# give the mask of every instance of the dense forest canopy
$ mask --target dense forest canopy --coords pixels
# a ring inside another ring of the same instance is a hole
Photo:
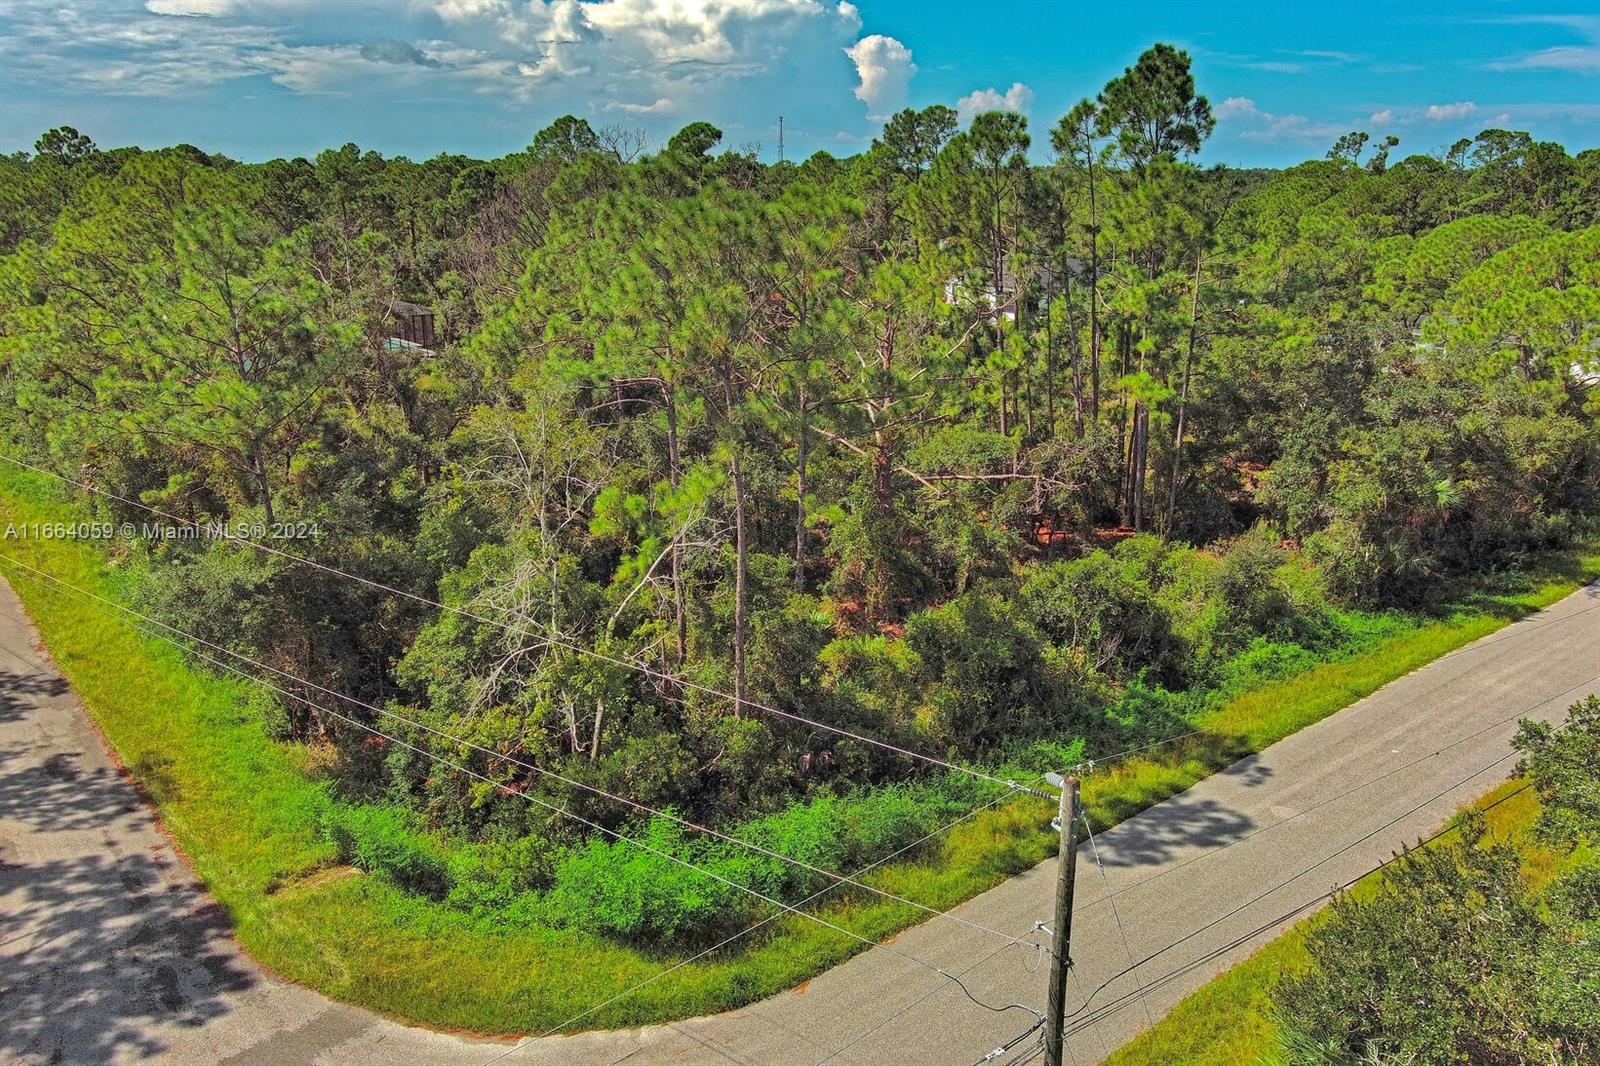
[[[971,764],[1051,766],[1177,733],[1197,697],[1353,639],[1347,608],[1425,605],[1442,577],[1563,542],[1594,508],[1600,477],[1600,156],[1492,128],[1434,158],[1353,131],[1321,158],[1277,173],[1192,164],[1214,121],[1182,52],[1160,44],[1042,133],[1014,112],[901,111],[863,155],[765,164],[698,121],[652,152],[636,133],[565,116],[502,160],[385,158],[352,146],[248,165],[192,148],[104,150],[66,126],[0,163],[0,360],[10,454],[183,519],[315,527],[316,535],[274,544],[376,584],[361,585],[219,540],[117,542],[142,606],[173,625],[327,688],[395,709],[474,744],[694,818],[755,823],[916,778],[914,763],[766,713],[770,707]],[[283,738],[328,747],[341,796],[404,805],[429,825],[514,849],[525,884],[577,892],[606,851],[541,810],[285,699],[275,720]],[[409,740],[611,826],[634,811],[418,731]],[[432,346],[397,339],[396,300],[434,314]],[[380,583],[463,609],[455,614],[382,592]],[[116,520],[149,520],[135,505],[97,499]]]

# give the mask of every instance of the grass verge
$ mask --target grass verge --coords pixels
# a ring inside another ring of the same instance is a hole
[[[260,693],[246,683],[205,673],[107,609],[19,576],[12,582],[57,662],[124,763],[157,801],[166,825],[236,927],[241,945],[267,967],[335,998],[435,1027],[495,1033],[546,1031],[679,963],[682,956],[644,951],[609,940],[532,924],[514,932],[480,927],[467,915],[406,892],[381,876],[330,874],[337,858],[318,832],[318,813],[327,798],[304,749],[266,739]],[[1085,801],[1099,826],[1112,824],[1373,691],[1388,681],[1559,598],[1600,573],[1600,553],[1572,551],[1543,556],[1516,590],[1472,592],[1469,605],[1448,618],[1420,625],[1357,654],[1247,693],[1205,714],[1197,737],[1116,764],[1086,781]],[[794,986],[860,950],[863,944],[815,923],[784,916],[738,944],[680,969],[582,1020],[577,1028],[635,1025],[728,1009]],[[960,825],[915,859],[883,867],[868,879],[880,887],[940,909],[955,905],[1054,853],[1043,802],[1022,797]],[[122,577],[94,543],[12,538],[0,542],[0,551],[82,589],[125,603]],[[813,912],[868,939],[879,940],[922,919],[922,912],[875,896],[833,894]],[[80,514],[37,475],[0,470],[0,525],[75,521]]]

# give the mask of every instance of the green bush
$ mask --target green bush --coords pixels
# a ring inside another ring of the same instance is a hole
[[[734,828],[729,835],[819,869],[838,870],[846,863],[847,849],[841,817],[842,802],[833,796],[824,795],[808,803],[797,803],[778,813]],[[757,855],[734,844],[722,844],[716,850],[726,853],[726,861],[736,866],[741,858],[749,862],[748,880],[741,881],[769,895],[801,894],[819,888],[827,880],[796,865]]]
[[[552,885],[542,904],[547,919],[637,942],[658,944],[700,940],[752,918],[757,906],[755,894],[786,900],[801,898],[835,883],[834,879],[733,842],[697,834],[659,816],[627,833],[651,849],[597,837],[567,852],[556,862]],[[927,782],[818,797],[769,816],[720,829],[731,837],[819,869],[844,874],[892,854],[954,819],[980,801],[974,785],[968,780],[937,779]],[[503,884],[463,883],[450,900],[482,915],[495,900],[521,906],[530,894],[512,891]],[[687,869],[673,858],[694,864],[716,877]]]
[[[1229,610],[1233,625],[1247,633],[1272,636],[1285,633],[1294,615],[1294,605],[1277,574],[1288,558],[1274,531],[1260,524],[1234,541],[1223,554],[1213,578],[1216,593]]]
[[[752,897],[728,884],[682,864],[691,863],[734,881],[738,872],[704,854],[708,849],[684,839],[684,830],[666,819],[655,817],[633,838],[647,847],[596,835],[566,854],[556,867],[553,886],[546,897],[546,915],[557,922],[613,935],[628,940],[652,943],[680,941],[695,935],[707,936],[749,916]]]
[[[1386,868],[1382,883],[1373,895],[1341,894],[1305,939],[1311,968],[1280,982],[1272,994],[1285,1047],[1292,1063],[1342,1066],[1389,1060],[1441,1066],[1451,1063],[1600,1062],[1600,870],[1590,846],[1600,826],[1600,794],[1594,769],[1600,760],[1600,697],[1573,704],[1563,725],[1524,721],[1514,743],[1523,756],[1517,768],[1540,797],[1535,837],[1555,848],[1554,878],[1536,876],[1520,850],[1508,842],[1486,843],[1481,814],[1466,821],[1461,839],[1407,852]]]
[[[1319,657],[1299,644],[1272,641],[1264,637],[1257,637],[1242,651],[1220,664],[1210,679],[1208,696],[1213,700],[1224,700],[1315,665]]]
[[[1183,731],[1186,726],[1185,710],[1189,701],[1183,696],[1158,685],[1147,684],[1142,675],[1131,680],[1106,711],[1106,718],[1122,732],[1110,742],[1120,745],[1156,739]]]
[[[1014,602],[976,590],[908,619],[905,640],[920,662],[930,729],[960,752],[990,751],[1009,737],[1035,735],[1048,725],[1060,728],[1073,707],[1071,679],[1057,657],[1049,655],[1042,637]]]
[[[1059,648],[1083,648],[1091,668],[1126,678],[1146,669],[1169,683],[1177,683],[1183,674],[1186,655],[1172,628],[1172,619],[1166,606],[1157,597],[1149,579],[1159,564],[1148,555],[1129,553],[1126,557],[1098,551],[1080,559],[1042,566],[1029,576],[1022,588],[1022,602],[1044,636]]]
[[[861,866],[906,847],[938,826],[945,817],[952,817],[959,806],[928,790],[913,791],[905,787],[890,786],[879,790],[863,792],[841,805],[844,836],[852,866]]]
[[[334,803],[323,812],[322,829],[324,836],[335,848],[340,859],[368,873],[385,875],[405,889],[439,900],[448,895],[454,883],[449,855],[445,848],[427,835],[413,828],[405,811],[398,807]]]

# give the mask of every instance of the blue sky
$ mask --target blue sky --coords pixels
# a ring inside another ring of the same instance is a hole
[[[726,146],[760,145],[764,157],[776,157],[778,115],[785,117],[787,155],[798,159],[820,148],[846,155],[863,148],[893,109],[946,102],[965,113],[1003,106],[1026,112],[1041,146],[1049,126],[1078,98],[1092,94],[1157,39],[1185,47],[1219,118],[1205,161],[1274,166],[1322,155],[1338,134],[1354,128],[1402,137],[1401,154],[1436,151],[1489,125],[1526,129],[1575,151],[1600,145],[1600,8],[1594,0],[1547,5],[1484,2],[1196,3],[964,3],[899,0],[320,0],[0,0],[0,151],[25,149],[50,125],[73,124],[104,145],[189,143],[247,159],[307,153],[347,142],[420,159],[444,151],[494,156],[523,147],[551,118],[572,111],[599,125],[644,129],[655,145],[689,121],[706,118],[726,130]]]

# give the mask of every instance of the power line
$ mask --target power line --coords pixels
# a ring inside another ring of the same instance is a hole
[[[1329,798],[1270,824],[1261,827],[1209,850],[1166,867],[1086,905],[1086,909],[1094,907],[1106,900],[1111,900],[1114,907],[1114,898],[1164,877],[1194,863],[1212,858],[1228,849],[1311,814],[1355,793],[1438,756],[1451,749],[1519,719],[1541,706],[1562,699],[1600,679],[1599,673],[1577,683],[1558,693],[1525,706],[1513,714],[1494,721],[1427,754],[1395,767],[1376,777],[1353,786]]]
[[[1509,640],[1600,610],[1600,603],[1567,614],[1526,625],[1514,622],[1505,627],[1504,631],[1482,637],[1430,660],[1417,668],[1428,666]],[[1207,733],[1206,729],[1195,729],[1102,756],[1085,759],[1081,765],[1086,773],[1094,773],[1098,765]],[[1437,685],[1420,695],[1427,695],[1441,686]]]
[[[1155,988],[1160,987],[1262,934],[1307,911],[1379,872],[1397,860],[1397,854],[1355,877],[1320,894],[1193,960],[1165,974],[1144,986],[1146,993]],[[1131,993],[1125,993],[1096,1010],[1090,1016],[1090,1025],[1121,1009],[1131,998]],[[1531,788],[1531,783],[1524,783],[1505,795],[1477,809],[1481,813],[1495,808]],[[1421,848],[1460,828],[1459,822],[1453,820],[1445,826],[1428,837],[1419,840],[1415,848]]]
[[[551,1036],[580,1020],[707,956],[752,933],[776,919],[783,912],[774,912],[750,926],[675,964],[600,1003],[595,1005],[542,1033],[543,1037]],[[857,878],[884,864],[921,846],[930,840],[997,805],[1016,793],[1008,792],[964,813],[958,818],[926,834],[896,851],[857,870],[850,877]],[[820,889],[794,905],[804,907],[837,888],[837,883]],[[482,1065],[487,1066],[506,1058],[531,1042],[530,1036]]]
[[[941,990],[944,986],[936,985],[884,1019],[856,1036],[818,1062],[816,1066],[824,1066],[860,1043],[869,1036],[911,1011]],[[959,972],[959,976],[965,977],[974,970],[990,961],[1013,944],[1001,944]],[[1023,1006],[1037,1016],[1040,1012]],[[1043,946],[1034,942],[1035,949]]]
[[[495,761],[506,762],[718,840],[740,846],[769,858],[784,862],[839,883],[848,883],[884,898],[987,934],[1022,943],[1004,933],[946,911],[931,907],[897,894],[777,852],[760,845],[652,807],[560,773],[491,749],[405,716],[326,687],[187,632],[89,591],[72,586],[82,594],[150,624],[158,626],[182,637],[237,659],[255,668],[269,671],[285,679],[488,756]],[[0,559],[52,581],[59,580],[0,551]],[[310,707],[318,705],[295,696]]]
[[[1039,1051],[1043,1049],[1042,1037],[1038,1036],[1044,1024],[1042,1018],[1020,1034],[1011,1038],[985,1055],[973,1066],[986,1066],[1004,1059],[1020,1046],[1029,1041],[1030,1036],[1038,1042]],[[1023,1051],[1017,1058],[1013,1058],[1007,1066],[1019,1066],[1035,1056],[1037,1052],[1030,1048]]]
[[[1514,752],[1499,757],[1480,769],[1429,797],[1418,804],[1328,855],[1290,877],[1276,884],[1209,922],[1190,931],[1181,937],[1102,981],[1086,999],[1085,1004],[1075,1015],[1081,1016],[1096,996],[1112,983],[1255,904],[1337,857],[1347,852],[1453,791],[1488,772],[1514,756]],[[1453,825],[1429,838],[1429,842],[1453,828]],[[1315,902],[1338,890],[1336,888],[1311,901]],[[1490,807],[1511,797],[1507,795]],[[1297,913],[1308,905],[1304,905],[1290,914]],[[1387,864],[1380,863],[1377,869]]]
[[[1109,1059],[1113,1052],[1104,1034],[1095,1028],[1095,1033],[1102,1049],[1104,1059]],[[1087,1005],[1087,995],[1084,990],[1082,980],[1077,974],[1076,967],[1070,967],[1069,975],[1077,986],[1079,994]],[[1063,1033],[1063,1044],[1070,1058],[1076,1063],[1076,1057],[1070,1042]]]
[[[1203,729],[1197,729],[1170,736],[1138,746],[1122,750],[1109,755],[1086,759],[1082,764],[1085,773],[1092,773],[1097,768],[1097,764],[1109,762],[1195,736],[1201,735],[1207,731]]]
[[[1051,800],[1056,798],[1048,793],[969,767],[789,712],[746,698],[741,698],[654,668],[648,664],[621,659],[568,640],[552,627],[532,618],[524,620],[542,629],[547,642],[581,655],[733,703],[736,709],[748,708],[863,743],[883,750]],[[55,472],[0,452],[0,460],[180,524],[294,562],[397,596],[518,634],[518,629],[508,623],[324,564],[246,537],[237,536],[223,527],[208,526]]]
[[[549,643],[598,660],[745,707],[802,724],[907,757],[1053,801],[1054,795],[1014,781],[775,708],[747,698],[743,699],[635,661],[623,660],[569,641],[553,628],[535,619],[523,619],[543,630]],[[198,530],[209,530],[215,535],[370,587],[514,633],[516,627],[495,619],[321,563],[227,531],[202,524],[31,463],[0,452],[0,459],[16,466]],[[1440,656],[1435,662],[1462,654],[1600,609],[1598,605],[1496,636],[1478,640]],[[1117,759],[1206,733],[1201,728],[1086,761],[1091,773],[1096,763]]]
[[[1125,961],[1132,963],[1132,951],[1115,897],[1111,890],[1109,879],[1099,853],[1092,828],[1086,813],[1080,810],[1080,819],[1084,825],[1094,862],[1099,871],[1124,950]],[[1153,1024],[1148,1004],[1140,987],[1140,1001],[1143,1007],[1147,1025]],[[1136,972],[1133,976],[1137,987],[1140,983]]]
[[[1021,1006],[996,1007],[974,998],[957,975],[890,944],[878,942],[709,870],[530,794],[516,790],[485,775],[430,751],[273,684],[225,661],[191,648],[186,650],[217,667],[228,671],[285,696],[321,710],[348,724],[498,789],[580,823],[594,830],[705,876],[796,916],[802,917],[871,947],[877,947],[913,962],[955,983],[972,1002],[991,1011],[1002,1012]],[[20,565],[91,601],[109,602],[89,591],[24,564]],[[185,647],[177,640],[152,631],[135,623],[129,623],[141,632],[179,648]],[[1014,945],[1031,946],[1030,942],[1008,937],[1002,948]],[[144,620],[179,633],[183,632],[153,619]],[[122,609],[137,618],[144,618],[130,609]],[[0,557],[12,562],[18,562],[0,552]],[[207,643],[199,638],[183,634],[200,643]]]
[[[1019,785],[1013,781],[1009,781],[990,775],[985,774],[980,771],[973,770],[973,769],[944,761],[931,756],[927,756],[917,752],[906,749],[900,748],[882,741],[878,741],[870,737],[866,737],[833,727],[821,722],[817,722],[773,708],[746,700],[741,701],[732,696],[704,686],[685,681],[680,681],[670,675],[652,668],[647,665],[627,662],[602,653],[593,651],[571,643],[567,641],[558,634],[554,634],[552,629],[553,638],[550,643],[567,648],[580,654],[587,655],[627,669],[635,670],[646,675],[661,679],[675,682],[681,684],[685,687],[692,688],[709,694],[717,697],[734,701],[736,706],[742,705],[746,705],[750,706],[754,709],[775,715],[808,725],[843,736],[853,739],[888,750],[896,752],[903,755],[923,761],[942,766],[946,768],[954,771],[966,773],[989,781],[998,784],[1006,785],[1010,791],[1006,795],[999,798],[996,802],[1007,798],[1016,791],[1024,791],[1036,795],[1045,795],[1034,789]],[[246,657],[238,656],[242,659],[264,669],[272,670],[273,672],[278,673],[310,688],[314,688],[357,705],[363,706],[381,713],[385,713],[392,717],[404,722],[416,728],[419,728],[429,732],[435,733],[457,743],[461,744],[465,746],[493,756],[498,759],[503,759],[507,761],[534,771],[550,775],[560,780],[566,781],[569,784],[579,788],[583,788],[619,802],[625,803],[638,809],[657,814],[664,814],[664,812],[654,812],[649,808],[635,803],[622,797],[615,796],[598,789],[594,789],[580,782],[573,781],[551,771],[547,771],[540,767],[532,766],[531,764],[523,763],[511,756],[505,756],[495,753],[466,741],[459,738],[452,737],[447,734],[443,734],[423,724],[412,721],[401,716],[391,714],[391,713],[382,711],[382,709],[373,707],[369,704],[364,704],[359,701],[324,688],[323,687],[285,673],[265,664],[256,663]],[[313,561],[296,556],[291,553],[285,552],[267,545],[244,538],[225,534],[226,539],[241,540],[245,543],[271,554],[275,554],[325,571],[336,575],[345,577],[363,584],[376,588],[382,589],[391,593],[408,598],[437,607],[443,610],[448,610],[460,615],[488,624],[495,625],[510,631],[515,632],[512,627],[501,621],[495,619],[487,618],[469,611],[458,608],[453,608],[438,602],[400,589],[396,589],[378,582],[372,581],[353,574],[349,574]],[[855,883],[852,878],[860,874],[854,875],[850,878],[846,878],[840,875],[808,865],[798,860],[794,860],[776,853],[768,852],[757,845],[753,845],[746,841],[739,840],[738,838],[730,837],[718,833],[714,830],[710,830],[705,827],[698,826],[693,823],[686,822],[680,819],[677,819],[670,815],[663,815],[689,828],[692,828],[698,831],[706,832],[719,837],[733,843],[752,848],[752,850],[756,850],[782,861],[790,862],[796,865],[807,869],[813,872],[836,880],[836,885],[822,891],[829,891],[833,887],[837,887],[837,884],[848,883]],[[825,921],[795,910],[782,902],[762,895],[749,888],[727,880],[718,876],[710,871],[700,870],[690,864],[683,862],[670,855],[663,853],[657,853],[670,860],[677,862],[690,868],[698,870],[702,873],[722,881],[731,887],[757,896],[765,901],[777,906],[786,912],[799,913],[804,917],[807,917],[846,935],[852,936],[864,943],[872,944],[873,942],[850,931],[841,927],[833,925]],[[1476,642],[1472,645],[1468,647],[1459,649],[1450,653],[1446,657],[1463,653],[1485,645],[1497,643],[1501,640],[1510,639],[1515,636],[1523,635],[1531,629],[1539,629],[1549,625],[1552,625],[1578,615],[1585,614],[1592,610],[1600,608],[1587,608],[1571,615],[1567,615],[1541,623],[1532,627],[1525,627],[1517,632],[1504,634],[1500,637]],[[35,467],[31,467],[26,464],[17,463],[20,465],[57,478],[70,484],[76,484],[92,492],[107,496],[113,499],[117,499],[132,506],[142,507],[146,510],[154,514],[162,515],[180,522],[184,521],[159,510],[155,508],[149,507],[134,501],[126,500],[113,494],[104,492],[86,484],[77,482],[72,482],[70,479],[64,478],[51,472]],[[646,850],[654,850],[645,845],[640,844],[640,842],[631,839],[618,834],[613,833],[605,828],[571,813],[562,808],[558,808],[528,796],[523,796],[531,801],[547,807],[551,807],[552,810],[584,822],[594,828],[614,836],[619,840],[624,841],[645,847]],[[428,757],[437,759],[438,757],[424,751],[397,738],[389,737],[381,732],[376,730],[371,729],[362,723],[354,721],[336,713],[338,712],[328,711],[335,716],[349,722],[359,728],[364,729],[386,739],[416,751]],[[1155,957],[1165,951],[1190,938],[1189,937],[1197,934],[1225,919],[1233,913],[1238,913],[1236,911],[1224,916],[1216,921],[1195,931],[1171,945],[1169,945],[1160,952],[1158,952],[1135,964],[1123,972],[1124,973],[1134,970],[1148,962]],[[1144,746],[1114,755],[1106,758],[1116,758],[1128,754],[1169,743],[1175,742],[1189,736],[1193,736],[1204,731],[1196,730],[1189,733],[1163,739]],[[439,759],[437,760],[461,772],[464,772],[472,776],[476,777],[497,788],[501,788],[513,794],[522,794],[490,780],[482,775],[478,774],[449,762],[448,760]],[[917,908],[927,911],[932,914],[948,916],[958,921],[963,920],[945,912],[941,912],[928,908],[909,900],[887,893],[879,892],[879,894]],[[927,966],[937,972],[953,981],[971,998],[971,993],[967,991],[965,987],[958,978],[936,967],[912,956],[906,956],[912,959],[922,965]],[[299,700],[312,706],[316,706],[315,704],[293,693],[277,688],[257,678],[252,677],[252,680],[256,680],[259,683],[266,685],[266,687],[272,688],[291,698]],[[973,927],[1002,937],[1016,944],[1026,944],[1027,942],[1008,936],[995,930],[990,930],[980,926],[973,925]],[[1319,863],[1296,875],[1296,878],[1292,878],[1265,893],[1261,897],[1257,897],[1258,900],[1289,883],[1313,869],[1322,864],[1320,861]],[[973,998],[974,1002],[990,1010],[997,1010],[1002,1011],[1021,1007],[1021,1004],[1012,1004],[1003,1008],[999,1008],[984,1004]],[[217,661],[207,656],[201,656],[209,661],[217,664],[225,669],[229,669],[244,676],[252,676],[240,671],[229,667],[225,664],[217,663]],[[1328,861],[1337,855],[1363,841],[1358,840],[1353,844],[1344,849],[1329,856],[1321,862]],[[759,927],[760,925],[777,917],[779,915],[775,914],[752,927],[752,929]],[[216,648],[229,654],[235,654],[228,649],[222,648],[216,645],[207,645]],[[858,887],[866,888],[870,891],[880,891],[866,885],[858,885]],[[1105,871],[1102,864],[1100,867],[1102,878],[1105,878]],[[1472,738],[1469,736],[1453,743],[1460,743]],[[9,461],[16,462],[7,456],[0,455],[0,458],[5,458]],[[151,619],[146,619],[158,625],[165,625],[152,619]],[[1127,946],[1125,931],[1123,931],[1125,950]],[[93,592],[88,594],[87,590],[79,590],[90,596],[94,596]],[[198,641],[201,639],[185,634],[192,639]],[[1491,767],[1486,767],[1484,771],[1479,771],[1479,773],[1485,772],[1495,764],[1491,764]],[[192,525],[198,525],[197,523],[187,522],[183,524]],[[1117,915],[1119,927],[1121,926],[1120,915]],[[1096,990],[1096,994],[1106,986],[1102,985],[1099,989]],[[1113,910],[1115,911],[1115,901],[1112,899]],[[1374,832],[1380,831],[1388,826],[1384,826]],[[815,898],[815,895],[820,895],[820,892],[809,898]],[[810,900],[802,901],[802,905]],[[1141,1002],[1143,1002],[1142,994],[1140,995]],[[1423,757],[1429,759],[1432,755]],[[1108,899],[1110,899],[1112,894],[1108,894]],[[1432,754],[1435,755],[1439,754],[1439,751]],[[741,936],[745,934],[741,933],[736,935]],[[1087,1008],[1088,1004],[1086,1000],[1085,1007]],[[121,607],[113,603],[113,606]],[[209,642],[199,641],[202,643],[207,643]],[[1284,823],[1273,823],[1276,825]],[[1092,841],[1092,830],[1091,832],[1091,843]],[[964,922],[962,924],[973,924]],[[1365,836],[1362,840],[1368,839]],[[1231,845],[1224,845],[1224,847],[1231,846]],[[1148,1011],[1148,1004],[1145,1009]],[[1453,744],[1446,747],[1455,746]],[[1503,759],[1496,762],[1505,761]],[[15,559],[10,561],[17,562]],[[1486,730],[1480,730],[1480,733]],[[1473,737],[1478,734],[1472,734]],[[1098,862],[1098,853],[1096,856]],[[1479,775],[1473,774],[1474,777]],[[1030,1008],[1021,1008],[1024,1009],[1032,1009]],[[24,566],[27,564],[19,564]],[[1384,864],[1380,864],[1380,868]],[[1251,905],[1247,903],[1245,906]],[[1294,817],[1299,817],[1299,814]],[[1394,824],[1391,821],[1390,825]],[[1303,814],[1308,812],[1301,812]],[[50,575],[44,575],[47,577]]]

